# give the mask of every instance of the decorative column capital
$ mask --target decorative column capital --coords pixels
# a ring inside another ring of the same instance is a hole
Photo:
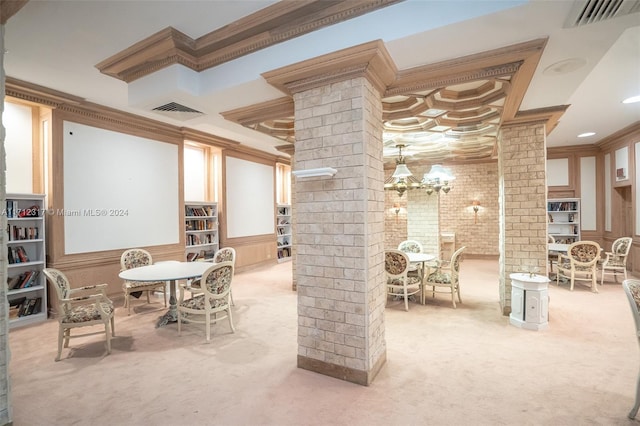
[[[397,69],[382,40],[376,40],[293,64],[271,71],[262,74],[266,81],[286,94],[292,95],[299,92],[358,77],[366,77],[382,94],[396,78]]]

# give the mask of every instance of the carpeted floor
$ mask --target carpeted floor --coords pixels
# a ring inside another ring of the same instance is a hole
[[[225,320],[213,327],[212,343],[206,344],[202,325],[186,324],[179,338],[176,323],[155,329],[156,318],[165,311],[160,298],[150,305],[135,301],[135,313],[128,317],[119,299],[112,355],[105,356],[104,341],[97,336],[71,340],[71,348],[63,350],[62,361],[55,362],[57,323],[53,319],[44,324],[10,331],[13,425],[510,425],[625,425],[639,423],[625,418],[633,403],[639,364],[638,344],[628,303],[620,284],[606,283],[596,295],[584,286],[570,292],[566,286],[550,286],[550,329],[535,332],[514,327],[498,308],[498,261],[465,259],[461,267],[462,303],[454,310],[446,295],[438,295],[424,306],[412,303],[406,313],[401,302],[389,301],[386,311],[387,362],[371,386],[364,387],[296,368],[297,338],[296,293],[291,291],[291,262],[235,274],[234,287],[236,333],[232,335]]]

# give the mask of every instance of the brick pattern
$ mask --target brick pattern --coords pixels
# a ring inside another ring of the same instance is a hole
[[[384,207],[381,129],[382,117],[380,96],[364,77],[348,80],[294,94],[296,143],[294,170],[334,166],[338,171],[334,177],[297,180],[295,186],[295,229],[297,245],[296,272],[298,299],[298,355],[346,368],[368,372],[386,353],[384,330],[385,287],[383,279]]]
[[[465,256],[498,256],[499,218],[498,187],[498,162],[478,163],[480,164],[447,165],[456,178],[449,193],[438,196],[435,192],[429,196],[424,190],[412,190],[399,197],[396,192],[386,190],[385,207],[385,248],[394,248],[404,239],[413,239],[422,243],[426,252],[440,254],[439,236],[440,232],[454,232],[456,236],[456,247],[466,246]],[[430,170],[431,165],[408,165],[415,176],[420,178]],[[481,204],[478,214],[478,223],[476,223],[472,205],[472,200],[479,200]],[[394,203],[399,203],[402,210],[397,219],[393,207]],[[389,177],[394,170],[387,170],[386,173]]]
[[[12,420],[10,402],[11,393],[9,373],[9,359],[10,361],[8,314],[7,304],[5,303],[7,294],[6,282],[7,274],[7,251],[5,237],[6,232],[0,231],[0,268],[0,300],[0,321],[0,424],[9,424]],[[4,103],[0,103],[0,175],[5,176],[6,170],[5,131],[1,118],[4,111]],[[4,27],[0,25],[0,93],[5,93],[5,74],[3,65],[4,55]],[[0,187],[0,206],[6,206],[6,183],[3,178]],[[0,229],[5,230],[7,225],[5,214],[0,215]]]
[[[522,125],[505,126],[501,129],[498,142],[499,160],[499,170],[503,182],[500,191],[500,202],[504,213],[500,231],[500,298],[503,315],[511,312],[511,285],[509,274],[526,269],[537,268],[540,274],[546,275],[548,253],[547,249],[546,178],[546,147],[545,128],[543,124],[526,124]]]

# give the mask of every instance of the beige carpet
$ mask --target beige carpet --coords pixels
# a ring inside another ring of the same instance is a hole
[[[638,346],[628,302],[619,284],[606,283],[597,295],[582,286],[570,293],[567,287],[550,287],[550,328],[540,332],[517,329],[499,311],[497,283],[497,262],[466,259],[462,266],[462,303],[455,311],[444,294],[424,306],[413,303],[407,313],[400,302],[389,302],[386,312],[387,363],[371,386],[363,387],[296,368],[296,293],[291,291],[291,263],[287,263],[237,274],[234,284],[236,334],[232,334],[224,320],[214,327],[211,344],[206,344],[202,325],[188,324],[178,338],[176,323],[156,330],[156,318],[165,311],[158,299],[150,306],[138,301],[131,317],[119,307],[112,355],[105,356],[104,344],[97,336],[73,340],[60,362],[55,362],[57,323],[51,320],[44,324],[10,332],[14,425],[462,425],[619,425],[638,424],[625,418],[632,405],[639,366]]]

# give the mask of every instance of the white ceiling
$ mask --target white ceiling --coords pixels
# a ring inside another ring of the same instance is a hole
[[[577,27],[564,27],[574,8],[574,0],[509,1],[505,0],[447,1],[407,0],[366,15],[293,39],[199,73],[176,64],[128,84],[100,73],[94,65],[170,25],[194,39],[275,2],[206,0],[162,1],[143,0],[111,1],[31,0],[5,24],[5,75],[85,98],[89,101],[154,119],[219,135],[274,154],[282,141],[222,119],[221,112],[277,98],[284,95],[266,83],[259,74],[293,63],[371,40],[382,39],[399,69],[428,64],[545,37],[550,38],[520,109],[525,110],[563,105],[571,105],[547,140],[548,147],[595,143],[614,132],[640,120],[640,103],[624,105],[620,102],[626,97],[640,94],[640,12],[633,13]],[[186,121],[175,120],[150,110],[171,100],[206,113],[200,117]],[[588,131],[597,132],[592,138],[578,139],[576,135]],[[566,67],[553,65],[568,60]],[[583,65],[572,70],[573,63]]]

